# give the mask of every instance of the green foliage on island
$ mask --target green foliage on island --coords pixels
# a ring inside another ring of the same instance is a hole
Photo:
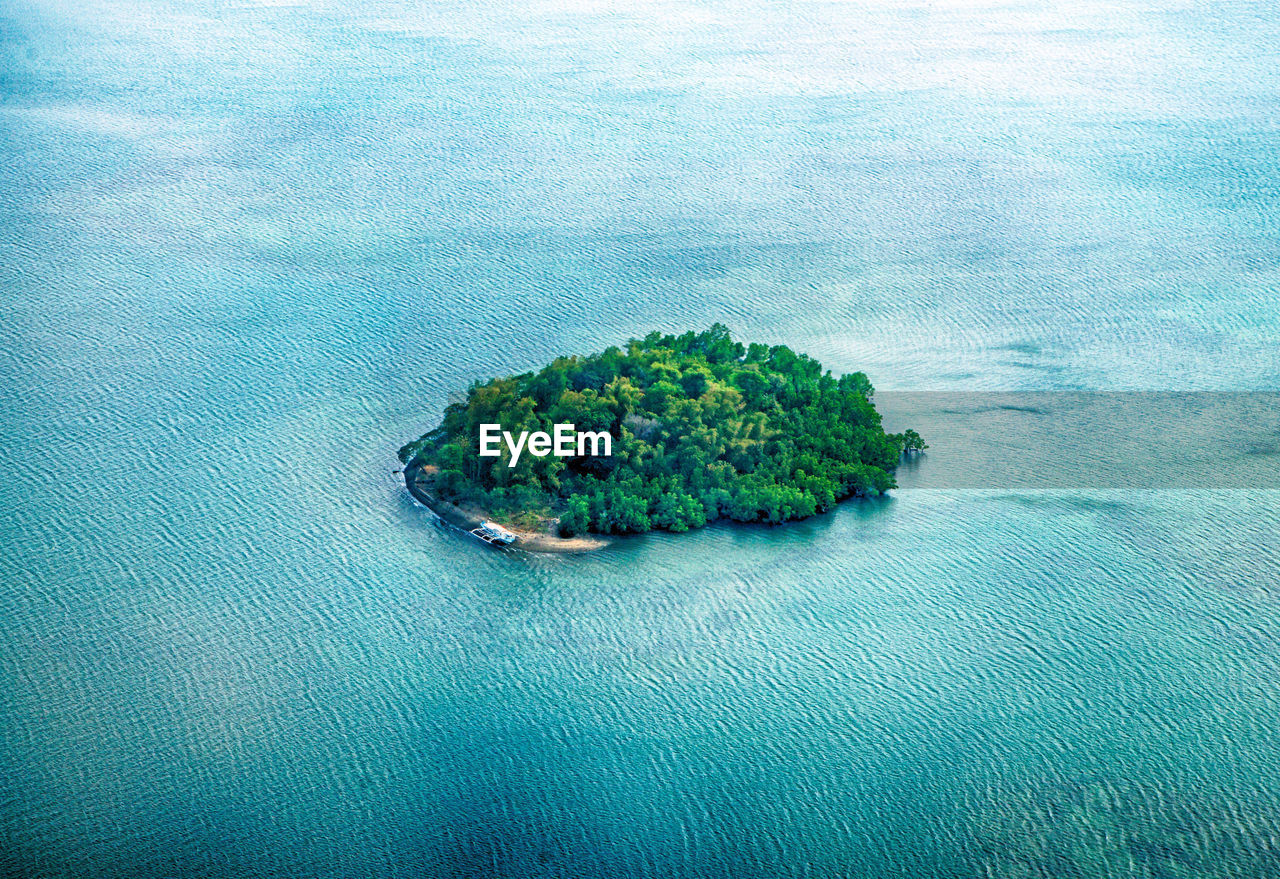
[[[723,324],[677,336],[656,333],[589,357],[560,357],[539,371],[473,384],[464,402],[447,406],[441,426],[399,450],[408,467],[436,466],[435,490],[443,499],[476,506],[507,522],[558,515],[560,534],[684,531],[717,519],[775,523],[812,516],[849,497],[881,494],[896,485],[892,474],[903,453],[926,448],[918,433],[886,434],[871,400],[874,391],[863,372],[835,377],[815,360],[784,347],[737,343]],[[506,431],[551,431],[556,423],[574,424],[579,431],[608,431],[613,437],[612,457],[519,456],[515,468],[505,445],[499,458],[479,456],[479,425],[497,423]]]

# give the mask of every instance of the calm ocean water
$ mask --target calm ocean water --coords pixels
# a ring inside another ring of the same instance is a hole
[[[1280,390],[1280,19],[1271,3],[665,3],[522,4],[7,3],[0,10],[0,374],[0,874],[8,876],[865,877],[1280,877],[1280,490],[1197,488],[912,489],[786,528],[723,528],[629,541],[587,558],[535,557],[488,552],[416,508],[393,473],[396,447],[426,429],[466,382],[647,333],[727,323],[743,338],[790,343],[840,372],[863,368],[882,391]],[[1254,468],[1277,454],[1263,441],[1250,446]],[[928,436],[944,463],[949,436]]]

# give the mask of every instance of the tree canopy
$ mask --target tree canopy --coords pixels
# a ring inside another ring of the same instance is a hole
[[[872,402],[873,387],[861,371],[837,378],[811,358],[786,347],[736,343],[725,326],[716,323],[708,332],[665,335],[656,332],[591,356],[559,357],[539,371],[472,384],[464,401],[447,406],[441,426],[399,450],[408,467],[435,466],[435,489],[444,499],[479,506],[495,517],[517,522],[521,516],[558,516],[560,533],[632,533],[652,530],[685,531],[718,519],[775,523],[812,516],[848,497],[879,494],[895,486],[893,472],[905,449],[925,447],[917,433],[886,434]],[[551,431],[556,423],[574,424],[579,431],[607,431],[613,436],[611,457],[520,456],[513,468],[508,448],[495,457],[479,455],[479,425],[495,423],[508,431]]]

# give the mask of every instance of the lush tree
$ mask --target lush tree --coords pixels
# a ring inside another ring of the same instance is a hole
[[[558,525],[561,536],[569,537],[586,532],[590,525],[590,506],[587,498],[580,495],[574,495],[567,500],[565,513],[560,516]]]
[[[928,446],[918,432],[912,429],[907,429],[901,436],[901,442],[903,453],[921,452],[928,448]]]

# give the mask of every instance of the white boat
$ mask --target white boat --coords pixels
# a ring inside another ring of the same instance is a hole
[[[508,545],[512,543],[517,539],[517,535],[497,523],[485,521],[468,533],[489,544]]]

